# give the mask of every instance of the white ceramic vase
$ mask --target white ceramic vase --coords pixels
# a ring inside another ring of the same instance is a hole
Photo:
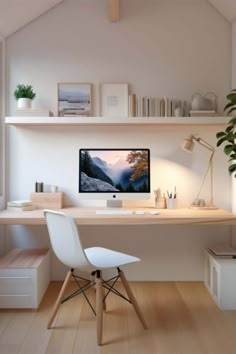
[[[18,102],[18,109],[31,109],[32,100],[28,98],[19,98],[17,102]]]

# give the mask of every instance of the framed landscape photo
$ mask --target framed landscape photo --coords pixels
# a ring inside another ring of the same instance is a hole
[[[103,83],[100,87],[100,113],[102,117],[128,117],[128,84],[126,83]]]
[[[58,117],[83,116],[92,116],[92,100],[91,96],[92,92],[92,83],[58,83]]]

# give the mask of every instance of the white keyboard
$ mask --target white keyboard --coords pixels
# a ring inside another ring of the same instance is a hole
[[[103,209],[99,210],[96,210],[96,214],[99,215],[132,215],[133,213],[133,211],[132,210],[124,209],[118,209],[120,210],[116,209],[112,210],[113,209]]]

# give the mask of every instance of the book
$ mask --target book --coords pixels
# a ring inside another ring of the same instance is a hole
[[[7,206],[11,207],[15,207],[13,206],[17,207],[30,206],[32,205],[32,201],[28,200],[17,200],[13,201],[9,201],[7,204]]]
[[[136,115],[136,95],[134,94],[130,95],[129,96],[129,117],[135,117]]]
[[[160,101],[160,115],[161,117],[165,117],[165,100],[162,98]]]
[[[42,109],[17,109],[16,112],[16,116],[25,117],[48,117],[53,116],[53,114],[50,110]]]
[[[165,108],[165,112],[164,116],[167,117],[168,117],[168,99],[165,95],[164,97]]]
[[[216,245],[212,247],[208,248],[217,256],[236,256],[236,250],[230,246],[227,245],[223,245],[219,244],[221,245]]]
[[[20,211],[18,212],[25,211],[29,211],[34,210],[37,208],[33,205],[27,205],[25,206],[7,206],[7,210],[12,211]]]
[[[81,115],[77,114],[73,114],[65,113],[65,115],[64,113],[62,117],[89,117],[85,114],[79,114]]]
[[[195,111],[191,110],[190,112],[190,116],[193,117],[203,117],[218,116],[218,113],[217,115],[216,111],[205,110]]]

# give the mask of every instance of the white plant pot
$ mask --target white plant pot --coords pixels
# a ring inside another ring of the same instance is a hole
[[[32,100],[28,98],[21,98],[17,100],[18,104],[18,109],[31,109]]]

